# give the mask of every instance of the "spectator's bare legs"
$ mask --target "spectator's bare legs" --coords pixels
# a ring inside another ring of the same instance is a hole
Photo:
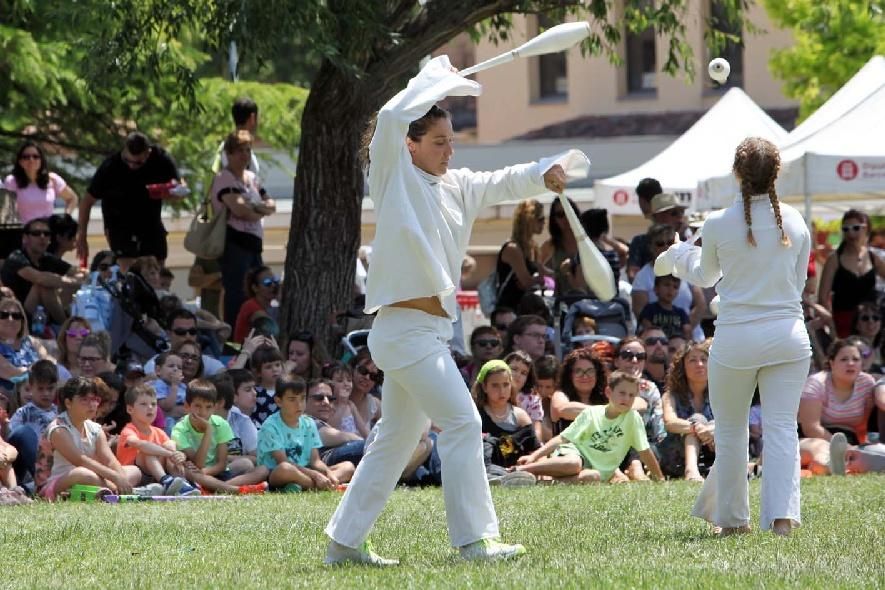
[[[346,483],[350,482],[355,472],[355,468],[354,464],[348,461],[347,461],[328,467],[330,471],[340,483]]]
[[[313,487],[313,481],[301,468],[291,463],[286,462],[278,464],[271,472],[268,481],[271,488],[281,488],[294,483],[304,489],[309,489]]]
[[[254,463],[249,457],[236,457],[229,462],[228,469],[237,476],[247,473],[256,468]]]
[[[807,465],[809,470],[815,475],[830,475],[830,445],[828,441],[822,439],[812,438],[802,438],[799,444],[801,465]]]
[[[703,482],[704,478],[700,474],[698,466],[698,459],[700,451],[700,443],[697,437],[691,434],[685,434],[684,439],[685,471],[685,481]]]
[[[38,305],[42,305],[53,323],[60,324],[64,322],[67,316],[64,310],[58,290],[54,288],[44,287],[34,284],[31,288],[23,304],[25,309],[29,314],[33,314]]]
[[[650,479],[646,474],[642,462],[638,459],[633,459],[630,463],[626,471],[626,474],[629,479],[633,481],[649,481]]]
[[[228,480],[228,483],[235,486],[251,485],[260,483],[266,480],[270,473],[267,467],[259,466],[248,472],[236,476]]]
[[[576,478],[582,473],[583,461],[581,457],[577,455],[561,455],[563,456],[547,457],[539,459],[535,462],[524,465],[519,465],[514,468],[516,470],[525,471],[537,476],[550,476],[556,478]]]
[[[143,453],[136,454],[136,466],[143,472],[151,477],[158,482],[165,476],[167,475],[160,457],[152,455],[146,455]]]

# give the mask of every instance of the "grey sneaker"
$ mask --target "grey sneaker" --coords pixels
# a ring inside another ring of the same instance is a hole
[[[512,559],[526,553],[525,546],[518,544],[505,544],[493,539],[483,539],[459,548],[459,550],[462,558],[468,561],[491,561]]]
[[[846,475],[846,462],[845,458],[848,447],[847,439],[844,433],[838,432],[832,435],[830,442],[830,471],[831,475]]]
[[[359,548],[353,548],[342,545],[332,540],[329,544],[324,562],[325,565],[349,564],[360,564],[381,567],[395,566],[399,565],[399,561],[394,559],[386,559],[381,557],[374,552],[368,541],[364,542]]]
[[[144,486],[134,487],[132,491],[134,495],[145,497],[161,496],[165,493],[165,489],[163,485],[158,483],[152,483]]]

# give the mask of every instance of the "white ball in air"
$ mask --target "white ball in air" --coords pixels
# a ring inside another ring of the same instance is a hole
[[[715,58],[708,64],[708,73],[711,78],[720,84],[724,84],[726,81],[730,73],[730,64],[723,58]]]

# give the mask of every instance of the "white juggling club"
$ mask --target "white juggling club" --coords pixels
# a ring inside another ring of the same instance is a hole
[[[603,301],[609,301],[617,295],[613,271],[610,264],[601,253],[586,233],[575,212],[563,193],[559,193],[558,198],[577,242],[578,252],[582,274],[586,283],[598,298]]]
[[[501,54],[495,57],[460,71],[460,75],[467,76],[512,61],[518,57],[527,57],[553,53],[569,49],[589,36],[591,32],[589,22],[581,21],[582,22],[566,23],[555,26],[545,31],[517,48]]]

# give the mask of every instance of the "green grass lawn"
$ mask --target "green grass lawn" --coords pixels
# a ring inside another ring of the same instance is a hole
[[[271,495],[214,502],[149,503],[119,505],[62,503],[2,508],[0,588],[268,588],[301,587],[349,590],[373,588],[699,588],[718,587],[885,588],[885,476],[803,479],[803,527],[787,540],[759,532],[721,540],[712,537],[706,524],[688,515],[699,486],[682,482],[615,486],[553,487],[493,489],[504,540],[524,542],[529,554],[513,563],[463,564],[448,544],[440,489],[397,490],[373,532],[372,542],[381,555],[401,558],[401,567],[385,570],[362,567],[322,567],[326,539],[321,531],[341,496],[336,493]],[[758,480],[751,484],[752,514],[758,515]]]

